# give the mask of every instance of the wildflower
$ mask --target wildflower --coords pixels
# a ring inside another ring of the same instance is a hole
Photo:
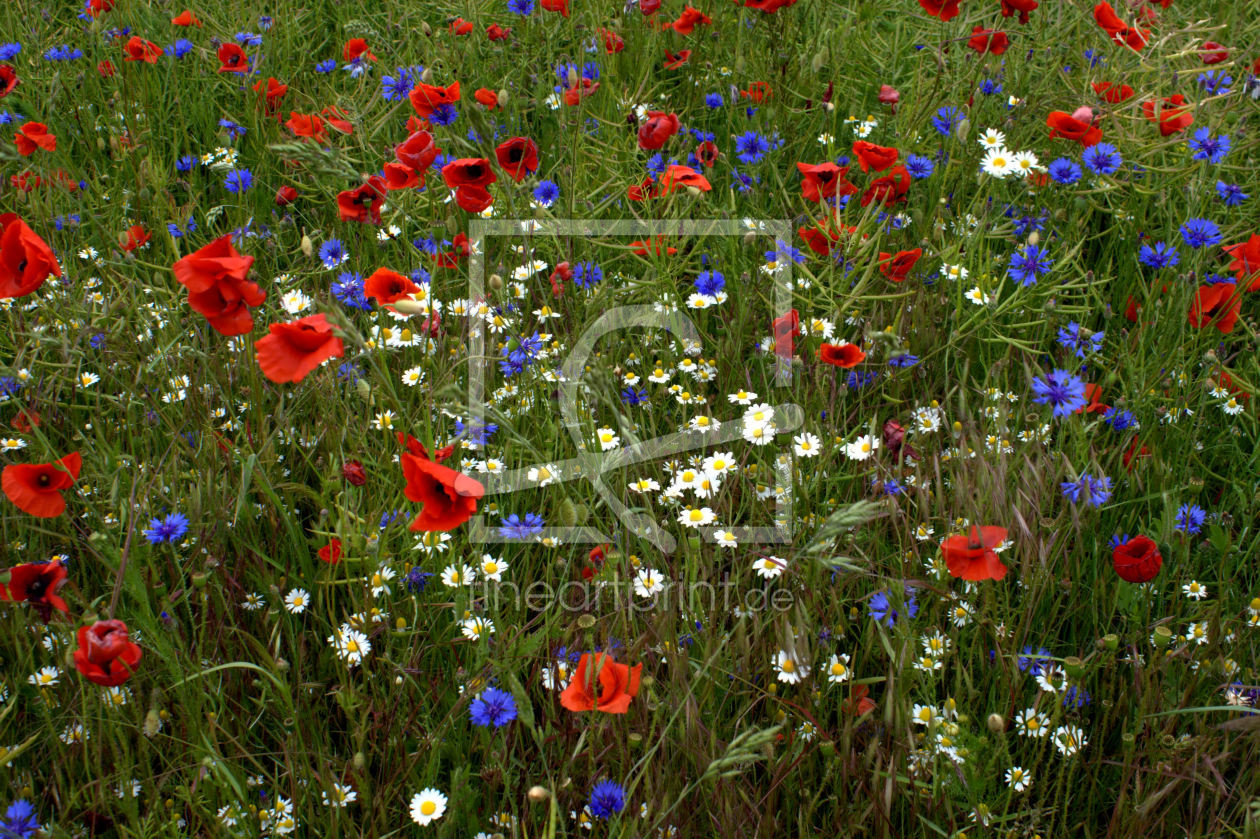
[[[1010,260],[1007,275],[1024,286],[1030,286],[1036,283],[1038,277],[1049,273],[1053,263],[1039,246],[1030,244],[1016,251]]]
[[[371,643],[365,634],[343,623],[328,639],[328,643],[333,646],[339,657],[351,667],[360,664],[371,650]]]
[[[118,686],[131,677],[142,657],[140,646],[130,641],[127,625],[121,620],[96,621],[92,626],[81,627],[78,632],[78,646],[73,655],[75,667],[91,682],[108,687]]]
[[[806,664],[799,663],[793,654],[781,649],[772,661],[777,671],[777,677],[778,681],[791,684],[796,684],[809,675],[810,667]]]
[[[1059,158],[1049,164],[1046,171],[1056,183],[1067,185],[1076,183],[1082,176],[1082,169],[1078,164],[1066,158]]]
[[[284,602],[286,610],[293,614],[300,614],[305,611],[310,602],[310,595],[302,588],[292,590],[285,595]]]
[[[1006,770],[1004,777],[1007,783],[1015,792],[1024,792],[1031,786],[1032,780],[1031,773],[1019,766],[1013,766]]]
[[[410,814],[413,820],[421,826],[427,826],[442,816],[446,809],[447,797],[437,790],[432,788],[426,788],[412,797],[410,804]]]
[[[832,684],[839,684],[849,679],[851,674],[849,666],[850,657],[846,654],[833,654],[831,657],[827,667],[827,673],[828,681]]]
[[[1087,506],[1097,506],[1107,501],[1111,495],[1111,481],[1109,477],[1096,478],[1086,472],[1075,481],[1061,483],[1062,495],[1073,503],[1083,503]]]
[[[1096,174],[1107,175],[1112,174],[1118,170],[1123,161],[1118,151],[1113,145],[1101,142],[1086,150],[1082,158],[1082,164]]]
[[[1207,219],[1196,218],[1187,221],[1178,229],[1186,245],[1192,248],[1199,248],[1220,243],[1222,238],[1219,228],[1215,223]]]
[[[82,463],[81,454],[74,452],[54,462],[38,464],[12,464],[5,467],[0,475],[0,486],[9,500],[22,511],[41,518],[55,518],[64,512],[66,503],[60,492],[70,488],[78,477]]]
[[[872,455],[880,446],[880,439],[871,435],[863,435],[858,437],[855,441],[846,445],[845,450],[846,456],[851,460],[863,461],[869,459]]]
[[[632,700],[639,691],[641,678],[642,664],[637,664],[632,667],[617,662],[607,653],[590,654],[583,653],[578,663],[576,671],[561,696],[561,704],[570,711],[598,710],[607,713],[626,713]]]
[[[1200,127],[1186,143],[1192,152],[1192,159],[1204,161],[1214,164],[1220,164],[1225,158],[1231,149],[1232,144],[1228,135],[1212,136],[1208,127]]]
[[[1117,574],[1126,581],[1136,583],[1148,582],[1157,575],[1162,565],[1162,557],[1154,541],[1145,536],[1140,535],[1116,544],[1113,550],[1113,566]]]
[[[513,695],[509,692],[492,687],[488,687],[470,703],[470,716],[473,723],[479,726],[501,728],[517,718],[517,711]]]
[[[613,815],[621,812],[625,806],[625,793],[621,786],[611,780],[602,780],[594,785],[591,791],[589,805],[592,814],[597,818],[606,819]]]
[[[871,617],[891,628],[896,622],[901,613],[898,609],[893,607],[887,592],[880,591],[873,594],[868,601],[868,612]],[[908,617],[916,617],[918,610],[917,598],[907,589],[905,612]]]
[[[1174,526],[1176,530],[1192,535],[1199,533],[1207,517],[1206,511],[1194,504],[1185,504],[1177,509]]]
[[[1179,253],[1173,248],[1162,242],[1157,242],[1152,246],[1144,244],[1140,249],[1139,256],[1139,261],[1144,265],[1151,268],[1157,269],[1169,266],[1176,266],[1179,262]]]
[[[1077,377],[1063,370],[1055,370],[1050,373],[1034,379],[1031,387],[1036,395],[1033,401],[1038,404],[1050,404],[1053,409],[1052,414],[1056,417],[1067,417],[1087,404],[1085,383]]]
[[[969,535],[951,535],[940,544],[950,575],[967,580],[1003,579],[1007,571],[994,550],[1006,540],[1007,532],[1004,528],[992,526],[978,527],[972,526]]]
[[[1201,600],[1208,596],[1208,591],[1206,587],[1195,580],[1192,580],[1182,586],[1183,592],[1188,599],[1197,600]]]

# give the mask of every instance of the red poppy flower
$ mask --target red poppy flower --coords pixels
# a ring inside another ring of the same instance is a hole
[[[898,103],[900,98],[900,92],[890,85],[886,84],[882,84],[878,93],[877,98],[881,103],[890,105],[895,107]]]
[[[450,531],[463,524],[476,512],[477,502],[484,494],[484,485],[470,477],[415,454],[405,453],[399,456],[407,483],[403,492],[409,500],[423,503],[423,507],[408,529],[414,531]]]
[[[540,0],[540,4],[541,8],[547,11],[559,12],[564,17],[568,18],[570,13],[569,6],[569,0]]]
[[[846,177],[849,167],[842,167],[830,162],[813,165],[798,162],[796,165],[802,176],[802,194],[805,199],[817,203],[824,199],[842,195],[854,194],[859,190],[856,186],[847,181]]]
[[[295,187],[288,185],[284,185],[277,189],[275,197],[275,202],[277,206],[286,206],[294,202],[298,197],[298,193]]]
[[[460,158],[446,164],[441,170],[443,178],[447,185],[453,189],[466,186],[479,187],[484,187],[497,181],[497,176],[486,158]]]
[[[1193,122],[1193,117],[1185,106],[1185,97],[1179,93],[1158,102],[1153,100],[1142,103],[1142,110],[1147,121],[1158,122],[1162,136],[1167,136],[1182,131]]]
[[[1260,235],[1252,233],[1247,241],[1231,245],[1222,245],[1222,250],[1232,258],[1227,270],[1235,273],[1238,284],[1242,285],[1255,274],[1255,279],[1246,286],[1245,291],[1255,291],[1260,290]]]
[[[142,61],[146,63],[155,64],[158,58],[163,54],[163,50],[157,45],[134,35],[124,45],[125,61],[133,62]]]
[[[1203,50],[1199,53],[1203,64],[1210,65],[1223,62],[1228,60],[1229,55],[1228,51],[1219,43],[1212,41],[1208,41],[1203,44]]]
[[[246,279],[255,257],[239,254],[231,244],[231,236],[227,234],[180,259],[172,267],[176,280],[188,290],[188,301],[190,306],[208,319],[211,326],[222,334],[229,336],[245,334],[252,330],[253,322],[248,307],[260,305],[265,299],[265,293],[254,283]]]
[[[496,23],[492,23],[486,27],[487,38],[491,41],[504,41],[508,40],[511,34],[511,28],[502,26]]]
[[[434,162],[441,151],[434,143],[432,135],[428,131],[423,130],[412,133],[404,142],[394,147],[395,158],[401,163],[410,167],[416,171],[423,183],[424,175]]]
[[[679,120],[676,114],[657,111],[649,111],[647,120],[638,129],[638,145],[645,150],[658,150],[679,130]]]
[[[879,268],[882,274],[893,282],[902,282],[908,275],[923,253],[921,247],[911,250],[898,252],[894,255],[881,252],[879,256]]]
[[[1086,404],[1076,409],[1073,413],[1076,414],[1086,413],[1105,414],[1110,408],[1110,406],[1100,401],[1102,394],[1102,388],[1098,385],[1094,383],[1085,383],[1085,390]]]
[[[930,15],[938,18],[944,22],[947,22],[957,15],[959,11],[959,0],[919,0],[921,6],[925,12]]]
[[[344,350],[343,341],[335,335],[326,315],[322,313],[305,317],[292,322],[269,325],[269,334],[255,342],[256,358],[264,375],[273,382],[282,383],[289,382],[296,383],[329,359],[342,357]]]
[[[115,0],[89,0],[87,7],[89,12],[92,17],[96,17],[100,14],[110,11],[114,8]]]
[[[19,82],[15,69],[11,65],[5,64],[0,64],[0,98],[4,98],[15,89]]]
[[[1009,37],[1002,31],[987,29],[977,24],[972,31],[972,36],[968,41],[968,46],[980,54],[990,53],[994,55],[1002,55],[1009,46]]]
[[[185,27],[194,26],[201,27],[202,23],[191,11],[187,9],[170,21],[173,25]]]
[[[704,141],[697,146],[694,155],[699,162],[707,168],[711,168],[717,161],[721,154],[716,144],[711,141]]]
[[[474,98],[479,103],[489,110],[493,110],[498,107],[498,97],[495,91],[483,87],[475,91]]]
[[[691,35],[696,25],[711,24],[711,19],[699,10],[687,5],[677,20],[662,25],[663,29],[672,28],[681,35]]]
[[[1095,82],[1092,86],[1096,93],[1109,103],[1114,104],[1119,104],[1131,98],[1134,94],[1134,89],[1129,85],[1110,82]]]
[[[403,445],[407,452],[427,460],[431,460],[440,463],[447,459],[455,450],[456,445],[452,444],[435,449],[434,457],[430,457],[425,446],[417,438],[400,431],[395,434],[399,442]]]
[[[845,369],[850,369],[865,360],[866,355],[856,344],[848,343],[839,344],[823,343],[818,350],[818,357],[822,362]]]
[[[103,61],[99,62],[96,69],[99,75],[103,78],[110,78],[114,76],[117,70],[110,60],[105,60]]]
[[[598,32],[602,36],[606,54],[612,54],[620,52],[625,48],[624,40],[617,34],[611,30],[605,29],[599,29]]]
[[[375,61],[378,59],[370,50],[366,40],[362,38],[352,38],[347,41],[343,48],[343,60],[347,62],[353,62],[360,59]]]
[[[863,208],[873,202],[889,205],[895,204],[905,200],[911,181],[908,171],[903,165],[890,170],[888,175],[872,181],[860,200],[860,204]]]
[[[5,467],[0,477],[0,484],[8,499],[17,507],[27,513],[42,518],[52,518],[61,515],[65,511],[66,503],[60,492],[70,488],[78,478],[83,460],[77,451],[53,462],[38,464],[12,464]]]
[[[663,254],[671,256],[677,254],[677,248],[667,245],[663,246],[662,240],[656,237],[652,237],[645,241],[639,240],[632,241],[629,246],[632,252],[636,255],[644,257],[652,254],[659,256]]]
[[[12,421],[13,428],[21,433],[29,433],[32,428],[41,427],[41,419],[39,413],[26,409],[21,409]]]
[[[357,460],[351,460],[346,462],[343,466],[341,474],[344,479],[353,486],[360,487],[365,486],[367,479],[367,475],[363,464]]]
[[[584,653],[580,659],[573,677],[561,695],[561,703],[564,708],[576,712],[592,710],[620,714],[627,712],[632,700],[640,690],[642,664],[637,664],[632,667],[616,662],[608,653]]]
[[[1003,565],[994,549],[1006,539],[1007,529],[993,526],[977,527],[973,525],[969,535],[953,535],[942,541],[941,547],[949,572],[953,576],[972,581],[992,579],[1001,580],[1009,570]]]
[[[1114,43],[1121,46],[1127,45],[1136,50],[1140,50],[1146,45],[1149,35],[1149,30],[1128,26],[1116,13],[1109,2],[1100,2],[1095,6],[1094,13],[1095,20],[1100,27],[1110,35]]]
[[[327,545],[317,551],[317,555],[320,560],[329,564],[337,564],[342,556],[343,548],[343,544],[341,540],[333,537]]]
[[[427,119],[440,106],[453,103],[461,99],[460,88],[460,83],[457,81],[446,88],[422,83],[418,84],[409,94],[409,100],[419,116]]]
[[[1026,25],[1029,21],[1029,13],[1037,9],[1039,4],[1038,0],[1001,0],[1001,12],[1004,17],[1009,17],[1018,11],[1019,15],[1019,22]]]
[[[1114,548],[1112,560],[1115,571],[1124,580],[1134,583],[1146,583],[1158,575],[1162,565],[1162,557],[1155,542],[1147,536],[1139,535]]]
[[[821,256],[829,256],[832,251],[832,246],[840,242],[843,234],[853,234],[857,228],[842,225],[834,227],[831,220],[827,219],[810,226],[804,226],[798,229],[798,234],[811,250]]]
[[[221,73],[230,72],[228,73],[248,74],[250,70],[249,61],[242,47],[234,42],[224,42],[217,51],[217,57],[221,65],[217,72]]]
[[[301,114],[295,111],[291,111],[290,118],[284,123],[296,137],[310,138],[321,144],[327,141],[324,121],[320,116],[312,114]]]
[[[1046,123],[1050,129],[1050,138],[1061,137],[1079,142],[1084,147],[1092,147],[1102,140],[1102,130],[1089,123],[1076,118],[1072,115],[1061,111],[1053,111],[1048,115]]]
[[[107,687],[118,686],[127,681],[135,671],[142,656],[141,648],[129,639],[128,629],[125,623],[119,620],[96,621],[91,627],[81,627],[78,631],[78,649],[74,651],[73,658],[76,667],[90,682]]]
[[[364,294],[366,298],[375,299],[380,305],[385,306],[401,299],[409,297],[422,289],[410,279],[387,268],[382,267],[373,272],[364,282]]]
[[[842,704],[843,712],[856,717],[860,717],[874,710],[877,706],[875,702],[869,698],[869,686],[865,684],[855,684],[850,689],[850,695]]]
[[[567,106],[577,106],[581,100],[591,95],[599,89],[600,83],[583,77],[578,79],[576,84],[572,87],[565,90],[564,99]]]
[[[550,284],[552,289],[553,295],[557,297],[562,296],[564,289],[563,282],[572,282],[574,274],[569,262],[565,261],[557,264],[554,269],[549,278]]]
[[[390,161],[383,166],[383,173],[386,189],[392,191],[422,186],[421,180],[416,172],[410,167],[396,161]]]
[[[48,622],[53,609],[68,613],[68,607],[64,600],[57,595],[57,590],[65,583],[68,571],[61,561],[28,563],[19,565],[9,570],[10,579],[7,584],[0,584],[0,601],[28,602],[35,607],[44,623]]]
[[[523,137],[514,137],[500,144],[496,149],[496,158],[500,166],[514,181],[519,183],[535,171],[539,165],[538,148],[535,142],[531,139]]]
[[[1231,332],[1236,324],[1240,313],[1240,290],[1233,283],[1221,283],[1201,286],[1197,290],[1188,313],[1189,325],[1199,328],[1212,325],[1223,334]]]
[[[1151,458],[1152,454],[1149,448],[1143,444],[1139,450],[1137,438],[1135,438],[1130,445],[1122,459],[1124,466],[1127,471],[1132,471],[1135,461]]]
[[[794,350],[793,337],[800,334],[799,323],[799,314],[796,309],[792,309],[787,313],[772,320],[772,332],[775,343],[775,355],[781,358],[790,359]]]
[[[884,147],[864,141],[859,140],[854,142],[851,150],[858,159],[862,171],[866,172],[872,169],[877,172],[881,172],[894,165],[899,156],[899,151],[895,148]]]
[[[661,0],[640,0],[639,7],[641,12],[644,16],[648,16],[658,11],[661,4]]]
[[[758,81],[750,84],[748,88],[740,91],[741,98],[747,98],[755,104],[759,104],[770,98],[773,92],[771,86],[766,82],[762,81]]]
[[[345,221],[356,221],[377,224],[381,223],[380,209],[385,199],[386,190],[384,178],[374,175],[365,183],[354,189],[340,192],[337,197],[340,220]]]
[[[798,0],[744,0],[744,7],[761,11],[767,14],[775,12],[781,8],[789,7],[795,4]]]
[[[281,83],[273,77],[269,77],[265,84],[261,81],[254,83],[253,90],[265,99],[265,108],[268,116],[276,115],[281,101],[288,91],[288,86]]]
[[[704,192],[711,191],[711,184],[705,177],[689,167],[671,163],[661,175],[659,180],[662,190],[662,194],[668,194],[680,187],[694,188]]]
[[[689,61],[691,54],[691,50],[682,50],[675,54],[667,49],[665,53],[664,69],[669,70],[673,70],[678,68],[685,64]]]
[[[123,251],[127,252],[131,252],[147,244],[150,240],[151,236],[143,225],[136,224],[132,226],[128,229],[123,237],[120,245]]]
[[[455,190],[455,200],[458,205],[467,212],[474,214],[481,213],[493,204],[494,196],[482,187],[474,186],[461,186]]]
[[[46,124],[35,122],[26,122],[14,137],[18,152],[23,156],[29,156],[39,149],[47,151],[56,151],[56,136],[48,133]]]
[[[38,290],[49,276],[61,277],[62,271],[50,247],[21,219],[14,213],[0,214],[0,299],[21,297]]]
[[[475,26],[470,22],[465,20],[461,17],[457,17],[449,23],[449,31],[456,36],[462,36],[470,34]]]

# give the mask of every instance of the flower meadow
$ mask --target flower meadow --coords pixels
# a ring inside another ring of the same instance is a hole
[[[1246,4],[1181,0],[695,0],[435,0],[423,3],[34,3],[0,8],[0,696],[0,837],[163,837],[1260,836],[1260,572],[1260,459],[1256,418],[1260,304],[1260,24]]]

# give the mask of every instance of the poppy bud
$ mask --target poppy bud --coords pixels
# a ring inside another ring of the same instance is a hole
[[[363,771],[366,765],[366,759],[364,754],[362,751],[358,751],[353,755],[352,764],[353,768],[357,771]]]
[[[986,725],[989,730],[994,733],[999,733],[1005,730],[1006,726],[1006,722],[1003,716],[997,713],[991,713],[986,720]]]
[[[1035,246],[1039,243],[1040,239],[1040,232],[1033,230],[1035,231],[1031,232],[1027,238],[1027,243],[1030,245]]]
[[[488,279],[488,285],[493,289],[497,291],[502,290],[504,286],[504,282],[502,278],[499,274],[492,274]]]
[[[425,36],[432,36],[432,28],[427,22],[421,21],[421,30]],[[431,81],[432,75],[430,69],[426,68],[421,80],[427,84]]]
[[[956,135],[960,141],[966,141],[969,132],[970,124],[969,119],[965,118],[958,123],[956,130]]]
[[[509,100],[508,91],[505,89],[500,89],[497,94],[497,100],[499,108],[505,108]]]
[[[574,88],[578,82],[578,74],[575,67],[571,65],[568,69],[567,74],[567,88]]]
[[[150,709],[146,714],[142,730],[146,737],[154,737],[160,731],[161,725],[161,718],[158,709]]]
[[[529,789],[527,794],[530,801],[537,803],[541,803],[549,798],[550,794],[549,790],[543,786],[535,785]]]
[[[825,64],[827,59],[826,50],[824,49],[815,54],[811,62],[811,69],[815,74],[819,73]]]
[[[300,242],[300,248],[303,254],[309,259],[313,254],[313,243],[308,235],[304,234]]]
[[[413,299],[404,297],[389,304],[394,310],[400,313],[410,315],[422,314],[429,311],[429,305]]]
[[[342,470],[342,475],[345,480],[355,486],[361,487],[365,485],[367,478],[365,470],[361,462],[356,460],[351,460],[344,464]]]
[[[372,397],[371,385],[364,379],[358,379],[356,383],[356,389],[359,396],[365,400],[370,400]]]
[[[421,74],[420,81],[425,84],[431,84],[433,78],[432,67],[426,67]],[[432,33],[427,24],[422,24],[422,27],[425,31],[426,36]]]

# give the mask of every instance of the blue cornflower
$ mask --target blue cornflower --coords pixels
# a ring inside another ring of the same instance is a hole
[[[950,136],[954,128],[963,118],[962,112],[957,108],[953,106],[944,106],[938,110],[932,120],[933,125],[938,132],[945,136]]]
[[[796,264],[802,264],[804,261],[804,254],[797,248],[785,240],[776,238],[775,246],[774,250],[765,252],[765,259],[769,262],[781,262],[790,261]]]
[[[933,161],[929,158],[917,155],[909,155],[906,160],[905,165],[907,172],[915,179],[924,179],[930,177],[934,172],[935,167]]]
[[[333,59],[326,59],[316,64],[315,69],[315,73],[326,74],[333,72],[336,68],[336,61]]]
[[[4,376],[0,378],[0,395],[5,397],[12,396],[20,392],[24,386],[24,382],[14,377]]]
[[[330,291],[334,298],[347,307],[367,311],[372,310],[372,305],[365,295],[363,279],[359,273],[343,272],[331,285]]]
[[[259,17],[258,24],[259,28],[267,32],[273,25],[273,18],[266,15],[264,15]]]
[[[704,102],[709,109],[716,109],[722,107],[724,103],[723,98],[720,93],[714,92],[706,94]]]
[[[770,144],[767,138],[754,131],[749,131],[735,138],[735,144],[738,159],[745,164],[754,164],[760,161],[770,149]]]
[[[592,789],[589,804],[592,814],[598,818],[607,819],[611,816],[621,812],[625,806],[625,792],[616,782],[609,780],[601,780]]]
[[[184,155],[179,158],[175,165],[176,171],[183,173],[189,173],[197,164],[197,159],[190,155]]]
[[[1213,70],[1199,74],[1197,80],[1199,87],[1209,95],[1225,95],[1229,93],[1233,79],[1223,70]]]
[[[868,613],[875,621],[884,623],[888,627],[893,627],[901,613],[898,609],[894,608],[886,591],[878,591],[871,596],[868,603]],[[917,614],[918,608],[916,599],[912,589],[907,588],[906,616],[913,618]]]
[[[699,294],[711,297],[715,297],[724,290],[725,284],[725,280],[724,276],[721,272],[714,270],[706,270],[699,273],[694,282],[695,288]]]
[[[1098,63],[1105,63],[1105,57],[1101,54],[1090,49],[1086,49],[1083,54],[1084,58],[1088,61],[1091,68],[1095,67]]]
[[[1049,273],[1053,263],[1042,249],[1037,245],[1030,244],[1016,251],[1012,256],[1009,263],[1007,275],[1024,286],[1030,286],[1036,283],[1038,277]]]
[[[522,518],[515,513],[501,519],[500,535],[504,538],[524,540],[540,534],[543,528],[544,522],[541,516],[535,513],[528,513]]]
[[[1175,530],[1181,531],[1191,535],[1199,533],[1206,520],[1206,511],[1194,504],[1184,504],[1177,511],[1175,519]]]
[[[1129,541],[1131,537],[1127,532],[1122,534],[1113,534],[1109,541],[1109,546],[1113,551],[1117,548],[1123,545]]]
[[[1106,502],[1111,496],[1111,479],[1105,476],[1096,478],[1088,473],[1084,473],[1075,481],[1061,483],[1062,492],[1064,497],[1069,499],[1073,504],[1080,503],[1086,506],[1098,506]]]
[[[480,447],[486,445],[499,428],[497,424],[489,423],[482,425],[467,425],[460,419],[455,419],[456,436],[466,438],[467,444],[476,447]]]
[[[347,260],[348,256],[341,241],[334,238],[326,241],[322,243],[318,251],[319,258],[324,266],[329,269],[335,268]]]
[[[529,16],[534,10],[534,0],[508,0],[507,7],[508,11],[523,16]]]
[[[18,124],[26,119],[20,113],[5,111],[0,113],[0,125],[13,124]]]
[[[243,47],[256,46],[260,46],[263,41],[262,37],[253,33],[247,32],[239,32],[234,35],[234,40]]]
[[[444,126],[452,124],[458,117],[458,110],[453,104],[442,104],[437,106],[429,116],[427,121],[436,126]]]
[[[1144,265],[1151,268],[1158,269],[1169,266],[1176,266],[1179,262],[1179,254],[1176,249],[1162,242],[1157,242],[1152,246],[1144,244],[1140,249],[1139,256],[1139,261]]]
[[[1049,650],[1043,647],[1039,648],[1034,652],[1031,646],[1024,646],[1017,658],[1017,665],[1019,670],[1035,677],[1041,674],[1044,665],[1052,662],[1052,656]]]
[[[68,45],[63,45],[59,47],[53,47],[47,50],[43,55],[44,59],[50,61],[72,61],[84,57],[82,49],[72,48]]]
[[[141,533],[150,543],[155,545],[165,542],[173,543],[182,538],[187,532],[189,528],[189,519],[181,513],[170,513],[163,519],[154,518],[149,521],[149,528]]]
[[[1001,82],[993,79],[986,79],[981,82],[980,88],[980,92],[985,95],[991,95],[1002,92],[1003,87]]]
[[[247,129],[243,126],[227,119],[220,119],[218,123],[220,127],[226,130],[230,139],[234,139],[247,134]]]
[[[426,586],[429,579],[435,575],[431,572],[426,572],[418,567],[413,567],[405,576],[404,578],[408,591],[414,593],[422,592]]]
[[[1066,371],[1057,369],[1041,377],[1034,378],[1032,388],[1035,394],[1033,401],[1038,404],[1047,404],[1053,407],[1052,415],[1056,417],[1069,416],[1079,408],[1083,408],[1087,404],[1085,384],[1082,380]]]
[[[1079,708],[1090,703],[1091,697],[1089,693],[1075,685],[1071,685],[1065,692],[1062,704],[1065,707]]]
[[[509,692],[492,687],[488,687],[473,699],[469,708],[471,721],[477,725],[485,727],[492,726],[499,729],[517,718],[517,711],[513,695]]]
[[[917,356],[910,354],[901,354],[888,359],[889,366],[901,368],[907,368],[916,365],[919,360]]]
[[[1188,146],[1193,152],[1192,159],[1206,161],[1213,164],[1218,164],[1226,157],[1231,148],[1231,141],[1228,135],[1213,137],[1207,127],[1200,127],[1187,142]]]
[[[1222,238],[1218,225],[1208,219],[1194,218],[1187,221],[1178,229],[1186,245],[1195,249],[1220,243]]]
[[[648,401],[648,392],[646,389],[638,390],[632,387],[627,387],[621,392],[620,396],[623,403],[633,406],[637,406],[643,402]]]
[[[1202,280],[1205,285],[1232,284],[1236,284],[1236,277],[1217,273],[1210,273],[1203,276]]]
[[[575,285],[580,288],[590,288],[602,281],[604,275],[601,267],[598,264],[588,261],[577,263],[573,268],[573,280]]]
[[[550,180],[542,180],[535,188],[533,192],[534,200],[544,207],[549,208],[558,200],[560,194],[560,190],[557,184]]]
[[[22,49],[22,45],[17,42],[0,43],[0,61],[9,61],[18,55]]]
[[[1058,343],[1065,348],[1073,351],[1079,357],[1085,357],[1089,351],[1095,353],[1101,350],[1105,335],[1102,331],[1090,333],[1088,336],[1082,335],[1081,326],[1074,321],[1059,330],[1057,337]]]
[[[337,368],[337,376],[339,380],[345,381],[353,385],[362,377],[362,371],[352,362],[344,362]]]
[[[185,38],[180,38],[168,47],[167,51],[171,53],[173,57],[178,59],[183,57],[193,50],[194,44],[189,40]]]
[[[0,835],[8,839],[25,839],[34,835],[40,828],[34,807],[28,802],[23,799],[17,799],[7,808],[3,821],[0,821]]]
[[[1113,407],[1109,407],[1107,411],[1103,414],[1103,422],[1111,426],[1113,430],[1120,432],[1139,426],[1136,418],[1130,411]]]
[[[405,67],[398,67],[393,76],[383,76],[382,81],[382,98],[388,101],[398,101],[407,99],[410,92],[415,86],[415,77],[419,74],[414,74],[412,69]]]
[[[172,238],[182,238],[184,234],[178,225],[173,222],[168,222],[167,225],[168,231]]]
[[[1073,161],[1067,158],[1058,158],[1049,164],[1047,168],[1048,174],[1057,183],[1067,185],[1073,184],[1080,180],[1083,173],[1081,167]]]
[[[229,193],[237,194],[246,192],[252,187],[253,183],[252,173],[247,169],[232,169],[228,173],[225,179],[225,187]]]
[[[1121,156],[1114,145],[1100,142],[1086,150],[1082,157],[1082,161],[1086,168],[1097,174],[1108,175],[1112,174],[1119,169],[1123,161]]]
[[[1216,185],[1217,194],[1219,199],[1228,206],[1236,206],[1249,198],[1249,194],[1245,193],[1239,185],[1226,183],[1222,181],[1218,181]]]

